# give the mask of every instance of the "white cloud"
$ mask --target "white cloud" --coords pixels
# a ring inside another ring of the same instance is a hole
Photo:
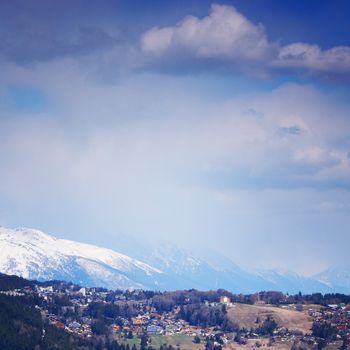
[[[327,50],[323,50],[317,45],[312,45],[305,43],[292,43],[292,44],[282,47],[278,54],[278,58],[275,63],[276,66],[291,68],[301,68],[313,71],[343,73],[350,73],[350,47],[346,46],[338,46]]]
[[[264,28],[260,25],[256,25],[249,21],[232,6],[220,5],[215,4],[211,6],[210,14],[203,18],[198,18],[190,15],[174,26],[161,28],[156,27],[149,30],[143,34],[141,40],[142,50],[146,53],[156,56],[167,54],[183,54],[192,56],[196,58],[205,59],[242,60],[251,60],[253,61],[265,59],[270,56],[272,45],[268,43]]]
[[[300,70],[305,70],[317,73],[350,73],[350,46],[337,46],[323,51],[319,46],[306,43],[294,43],[284,46],[269,41],[264,28],[261,24],[254,24],[232,6],[213,4],[211,8],[209,15],[202,18],[191,16],[186,17],[176,25],[160,28],[155,26],[141,35],[141,48],[151,62],[163,65],[167,62],[174,66],[178,66],[184,63],[195,66],[200,62],[215,62],[224,67],[251,67],[256,74],[258,65],[262,71],[275,70],[281,68]]]

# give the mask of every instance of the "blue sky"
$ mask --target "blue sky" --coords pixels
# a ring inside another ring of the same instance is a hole
[[[166,239],[187,246],[218,250],[242,266],[290,269],[305,274],[311,274],[333,265],[350,264],[348,251],[350,218],[350,101],[349,96],[350,62],[350,5],[348,1],[198,1],[62,1],[54,3],[45,1],[13,1],[0,3],[0,224],[11,227],[24,226],[39,228],[62,237],[89,242],[118,249],[118,235],[134,235],[153,240]]]

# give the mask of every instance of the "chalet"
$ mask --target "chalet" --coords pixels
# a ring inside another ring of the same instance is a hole
[[[159,326],[151,324],[152,325],[147,326],[147,333],[150,334],[156,334],[158,335],[163,333],[163,328]]]
[[[69,329],[73,331],[77,331],[81,326],[81,324],[75,321],[72,322],[68,325]]]
[[[64,329],[65,327],[65,326],[62,322],[58,321],[57,321],[52,324],[58,328]]]
[[[229,297],[225,296],[221,296],[220,299],[220,303],[223,304],[229,304],[231,303],[231,299]]]

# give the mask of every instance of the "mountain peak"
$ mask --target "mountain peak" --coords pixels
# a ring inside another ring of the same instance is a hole
[[[124,245],[123,253],[89,244],[64,239],[60,239],[36,229],[22,228],[11,229],[0,227],[0,272],[17,275],[25,278],[41,280],[59,279],[73,282],[86,286],[98,286],[114,289],[138,288],[158,290],[191,289],[216,289],[221,288],[240,293],[251,293],[263,290],[278,290],[291,293],[332,292],[350,292],[350,269],[338,267],[312,277],[304,277],[288,271],[262,269],[250,272],[245,271],[235,264],[228,258],[213,252],[200,256],[170,243],[156,245],[131,241]]]
[[[64,279],[83,284],[98,286],[108,286],[112,288],[132,288],[152,287],[154,283],[154,276],[159,275],[163,272],[140,261],[106,248],[102,248],[88,244],[56,238],[39,230],[25,228],[9,229],[0,227],[0,247],[3,253],[0,258],[0,271],[9,274],[14,274],[24,277],[42,280],[49,279]]]

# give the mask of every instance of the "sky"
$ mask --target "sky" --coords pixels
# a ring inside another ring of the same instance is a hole
[[[267,0],[208,1],[204,0],[129,0],[23,1],[0,1],[0,224],[9,227],[34,227],[60,237],[106,246],[118,250],[118,236],[125,235],[154,241],[168,240],[189,248],[215,249],[245,268],[281,268],[309,276],[333,265],[349,265],[350,184],[350,3],[346,0],[275,1]]]

